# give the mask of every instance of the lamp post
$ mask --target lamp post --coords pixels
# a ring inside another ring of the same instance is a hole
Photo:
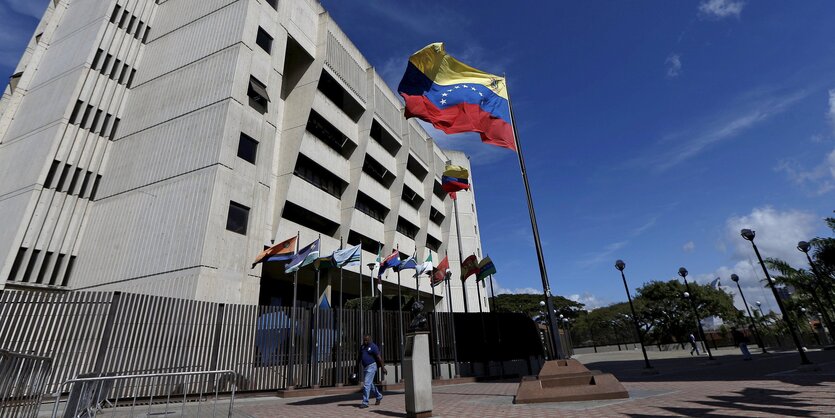
[[[812,270],[816,283],[825,297],[830,309],[835,308],[835,303],[832,299],[829,287],[813,261],[809,255],[810,245],[807,241],[799,241],[797,247],[798,250],[804,253]],[[827,312],[826,308],[821,302],[817,296],[816,292],[812,291],[811,295],[814,301],[818,306],[821,312],[821,318],[825,321],[831,337],[835,336],[835,323],[833,323]]]
[[[571,354],[573,353],[573,345],[570,333],[570,323],[568,318],[562,318],[563,324],[566,335],[567,341],[566,358],[571,358]]]
[[[754,244],[755,231],[748,229],[742,229],[740,233],[743,239],[750,241],[760,264],[767,280],[768,284],[772,291],[783,318],[789,330],[795,345],[801,358],[801,364],[812,364],[806,355],[802,348],[802,346],[793,323],[786,311],[780,296],[777,291],[774,281],[771,277],[766,267],[755,243]]]
[[[743,292],[739,283],[739,277],[735,274],[731,274],[731,280],[736,283],[744,304],[746,308],[747,313],[751,323],[752,329],[763,354],[767,353],[764,343],[760,335],[746,300]]]
[[[615,264],[616,269],[620,271],[623,283],[627,296],[631,312],[633,321],[642,351],[645,362],[645,369],[652,369],[650,362],[649,362],[642,335],[634,307],[630,292],[627,285],[624,272],[625,266],[625,262],[621,260],[617,260]]]
[[[709,345],[706,340],[706,335],[704,332],[697,306],[694,299],[690,297],[691,295],[689,285],[689,283],[686,278],[688,271],[683,267],[681,267],[678,272],[678,273],[684,280],[687,291],[684,293],[684,297],[690,302],[696,321],[698,328],[699,333],[705,348],[709,356],[709,360],[714,360]]]

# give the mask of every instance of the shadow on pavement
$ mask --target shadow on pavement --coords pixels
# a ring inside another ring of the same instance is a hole
[[[780,390],[747,388],[738,392],[733,396],[710,396],[717,401],[690,401],[694,403],[703,405],[707,408],[689,407],[667,407],[659,406],[659,408],[681,416],[724,417],[730,416],[711,412],[720,409],[732,409],[746,412],[745,416],[758,416],[762,414],[772,414],[780,416],[806,417],[816,415],[816,413],[797,409],[815,405],[810,403],[787,398],[801,393],[796,391],[784,391]],[[651,415],[637,414],[627,414],[631,417],[636,418],[648,417]]]

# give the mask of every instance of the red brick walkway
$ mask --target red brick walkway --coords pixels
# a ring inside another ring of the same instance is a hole
[[[728,416],[765,417],[835,417],[835,352],[814,352],[809,355],[821,370],[812,372],[798,371],[796,354],[786,353],[759,356],[752,362],[742,362],[734,351],[717,352],[718,364],[699,358],[684,357],[651,359],[660,374],[647,376],[640,373],[642,361],[615,355],[600,355],[582,360],[592,368],[612,372],[621,379],[631,396],[623,400],[525,405],[512,404],[517,383],[477,383],[436,387],[433,392],[434,414],[440,417],[617,417],[697,416],[714,417]],[[404,396],[402,392],[386,393],[382,405],[363,410],[357,408],[360,398],[359,394],[315,398],[289,399],[270,398],[242,399],[236,403],[236,415],[256,417],[405,417]]]

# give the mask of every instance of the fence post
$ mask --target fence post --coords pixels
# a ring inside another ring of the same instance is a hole
[[[212,348],[211,363],[211,370],[217,370],[218,366],[221,335],[223,320],[225,309],[225,304],[219,304],[216,316],[216,320],[214,334],[214,339]]]
[[[101,340],[99,346],[93,371],[97,374],[101,374],[103,370],[105,358],[110,341],[112,337],[113,330],[116,317],[120,303],[122,294],[120,291],[114,291],[109,308]]]

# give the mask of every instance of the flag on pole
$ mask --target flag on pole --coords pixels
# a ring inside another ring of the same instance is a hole
[[[259,263],[270,261],[280,261],[292,259],[294,255],[297,237],[295,236],[290,238],[264,250],[260,253],[258,255],[253,263],[251,268],[253,268]]]
[[[431,277],[431,286],[435,287],[440,284],[443,283],[446,277],[446,272],[449,268],[448,257],[444,257],[444,258],[434,270]]]
[[[463,167],[455,165],[446,165],[442,178],[442,189],[448,193],[452,199],[456,199],[456,191],[469,190],[470,186],[468,182],[469,174],[468,170]]]
[[[399,255],[399,251],[393,250],[391,254],[380,264],[378,273],[378,277],[381,277],[385,271],[387,269],[391,267],[397,267],[400,263]]]
[[[424,263],[417,265],[415,269],[416,271],[413,277],[417,278],[418,277],[423,274],[426,273],[431,275],[433,267],[432,253],[430,251],[428,256]]]
[[[412,55],[409,59],[406,71],[398,87],[398,92],[406,101],[405,117],[416,117],[430,123],[436,128],[448,134],[467,132],[479,132],[483,142],[516,151],[516,145],[512,127],[505,78],[481,71],[459,61],[446,53],[443,43],[432,43]]]
[[[319,270],[331,268],[336,268],[336,265],[333,259],[333,254],[329,255],[316,258],[313,263],[315,270]]]
[[[416,269],[417,267],[417,263],[415,259],[415,255],[410,256],[410,257],[403,261],[398,265],[393,268],[397,272],[408,269]]]
[[[474,274],[477,274],[479,270],[477,257],[474,255],[469,255],[461,264],[461,280],[463,281],[470,276]]]
[[[720,284],[720,279],[718,276],[717,278],[713,280],[710,284],[710,287],[716,289],[720,289],[721,283]]]
[[[496,273],[496,269],[492,261],[489,256],[480,261],[478,265],[478,269],[476,281],[480,281],[483,280],[489,276]]]
[[[285,273],[293,273],[301,268],[314,262],[319,257],[319,239],[318,239],[300,250],[298,254],[288,263],[285,269]]]
[[[343,249],[334,252],[332,256],[336,267],[340,268],[359,265],[360,261],[361,245],[356,245],[356,246]]]

